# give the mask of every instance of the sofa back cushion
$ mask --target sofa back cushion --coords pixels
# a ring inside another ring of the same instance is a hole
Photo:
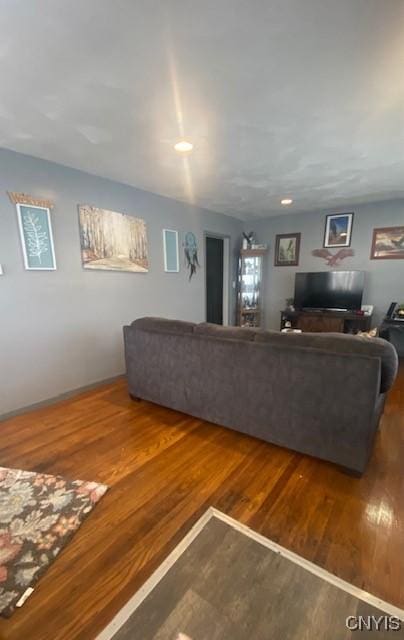
[[[388,342],[383,339],[337,333],[282,333],[275,331],[264,331],[260,329],[244,327],[229,327],[208,323],[197,324],[190,322],[153,317],[144,317],[133,321],[131,326],[137,329],[148,331],[176,334],[193,334],[228,340],[252,341],[280,345],[315,348],[329,353],[356,354],[377,357],[381,359],[381,384],[380,391],[383,393],[389,390],[395,379],[398,368],[398,357],[395,348]]]
[[[202,323],[195,325],[193,333],[223,339],[231,339],[253,341],[257,332],[257,329],[246,327],[236,327],[224,326],[211,323]]]
[[[387,392],[392,385],[395,379],[398,368],[398,357],[395,349],[388,341],[378,338],[370,338],[366,336],[359,336],[347,334],[335,333],[280,333],[272,331],[263,331],[256,334],[254,341],[277,344],[286,344],[292,346],[309,347],[324,350],[329,352],[349,354],[362,354],[380,358],[381,362],[381,392]]]
[[[192,333],[194,329],[195,324],[191,322],[155,317],[143,317],[133,321],[130,325],[134,328],[149,331],[154,331],[166,333],[174,333],[178,334],[183,333]]]

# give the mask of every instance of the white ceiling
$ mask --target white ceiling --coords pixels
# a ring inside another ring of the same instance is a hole
[[[295,203],[287,212],[326,208],[342,209],[349,204],[404,196],[404,0],[0,0],[0,146],[37,156],[245,219],[278,214],[280,197],[291,196]],[[184,160],[171,147],[183,134],[196,145],[193,154]]]

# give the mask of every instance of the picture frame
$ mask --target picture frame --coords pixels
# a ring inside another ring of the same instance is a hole
[[[25,270],[41,270],[52,271],[57,270],[50,212],[50,208],[31,204],[17,203],[16,206],[18,221],[24,264]]]
[[[179,268],[179,244],[178,231],[170,229],[163,229],[163,239],[164,261],[164,271],[168,273],[178,273],[180,269]]]
[[[333,248],[350,247],[351,241],[354,213],[349,211],[348,213],[335,214],[327,215],[326,217],[323,248]]]
[[[290,233],[288,234],[280,234],[276,235],[275,248],[274,266],[299,266],[300,251],[301,233]]]
[[[78,205],[80,246],[83,269],[111,271],[145,274],[149,269],[147,228],[145,220],[134,216],[89,205],[83,204]]]
[[[397,259],[404,259],[404,226],[396,226],[394,227],[386,227],[373,229],[371,252],[370,259],[374,260]]]

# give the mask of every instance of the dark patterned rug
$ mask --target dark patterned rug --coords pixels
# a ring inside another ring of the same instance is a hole
[[[71,481],[62,477],[0,467],[0,615],[9,618],[21,597],[38,579],[81,525],[85,518],[108,489],[106,485],[78,480]]]

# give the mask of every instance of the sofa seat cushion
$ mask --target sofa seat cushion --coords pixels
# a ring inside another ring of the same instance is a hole
[[[232,339],[249,341],[253,341],[258,330],[250,327],[238,327],[224,326],[211,323],[201,323],[194,326],[194,332],[196,334],[205,335],[222,339]]]
[[[194,323],[180,320],[172,320],[164,318],[154,317],[143,317],[132,321],[131,326],[137,329],[167,333],[173,333],[177,334],[186,333],[188,334],[193,332],[195,325]]]
[[[256,332],[255,341],[277,344],[287,344],[291,346],[297,346],[314,348],[323,350],[329,352],[349,354],[361,354],[370,356],[379,357],[381,361],[381,386],[380,391],[383,393],[390,389],[395,379],[398,368],[398,358],[396,350],[390,343],[383,339],[379,338],[370,338],[366,336],[360,336],[338,333],[282,333],[271,331]]]

